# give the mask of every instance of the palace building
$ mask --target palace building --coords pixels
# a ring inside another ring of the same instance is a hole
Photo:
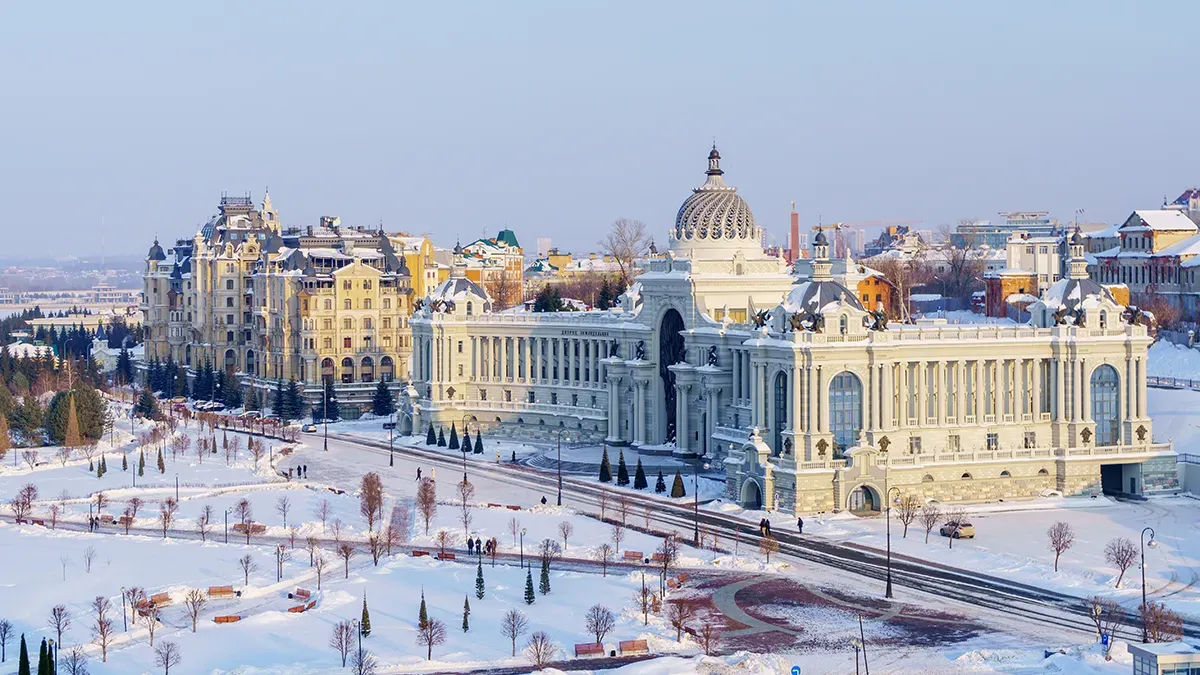
[[[145,359],[170,360],[194,372],[205,362],[240,377],[243,385],[271,389],[279,380],[300,382],[310,400],[319,399],[322,379],[334,382],[348,412],[368,403],[378,380],[398,381],[409,374],[410,334],[407,323],[412,308],[411,274],[405,258],[422,255],[420,242],[403,240],[404,249],[397,253],[392,239],[380,231],[343,227],[336,218],[323,218],[320,227],[283,229],[268,194],[258,209],[249,198],[223,197],[217,214],[190,239],[182,239],[166,251],[156,239],[147,256],[142,308],[147,332]]]
[[[613,310],[548,313],[500,311],[460,264],[422,300],[411,318],[413,378],[402,399],[406,428],[467,423],[533,438],[560,435],[697,459],[725,469],[728,497],[745,505],[797,512],[878,510],[892,489],[940,501],[976,501],[1037,496],[1050,491],[1073,495],[1119,492],[1139,494],[1176,488],[1175,455],[1169,443],[1154,443],[1146,403],[1147,330],[1103,287],[1088,279],[1082,237],[1071,238],[1069,276],[1051,284],[1029,308],[1030,322],[1020,325],[888,324],[885,312],[866,306],[833,269],[827,236],[818,230],[804,276],[792,275],[781,259],[763,253],[763,235],[747,204],[725,180],[716,148],[709,155],[705,181],[688,196],[676,215],[665,254],[643,261],[643,271]]]

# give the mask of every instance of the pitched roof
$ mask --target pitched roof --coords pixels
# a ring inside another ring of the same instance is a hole
[[[1194,232],[1198,231],[1197,225],[1193,222],[1182,211],[1170,209],[1157,209],[1153,210],[1136,210],[1125,222],[1121,227],[1120,231],[1189,231]]]

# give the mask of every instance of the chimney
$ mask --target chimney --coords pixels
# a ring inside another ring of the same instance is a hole
[[[800,256],[798,252],[799,230],[799,225],[798,214],[795,208],[795,202],[792,200],[792,209],[790,215],[790,225],[789,244],[787,262],[792,263]]]

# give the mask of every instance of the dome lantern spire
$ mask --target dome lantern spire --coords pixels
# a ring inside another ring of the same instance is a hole
[[[706,175],[713,176],[718,176],[723,175],[723,171],[720,167],[720,155],[715,144],[715,139],[712,148],[708,157],[708,170],[706,171]]]

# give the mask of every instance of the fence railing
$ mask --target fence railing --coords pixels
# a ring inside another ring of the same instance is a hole
[[[1146,380],[1147,386],[1167,388],[1184,389],[1196,390],[1200,391],[1200,380],[1159,376],[1147,376]]]

